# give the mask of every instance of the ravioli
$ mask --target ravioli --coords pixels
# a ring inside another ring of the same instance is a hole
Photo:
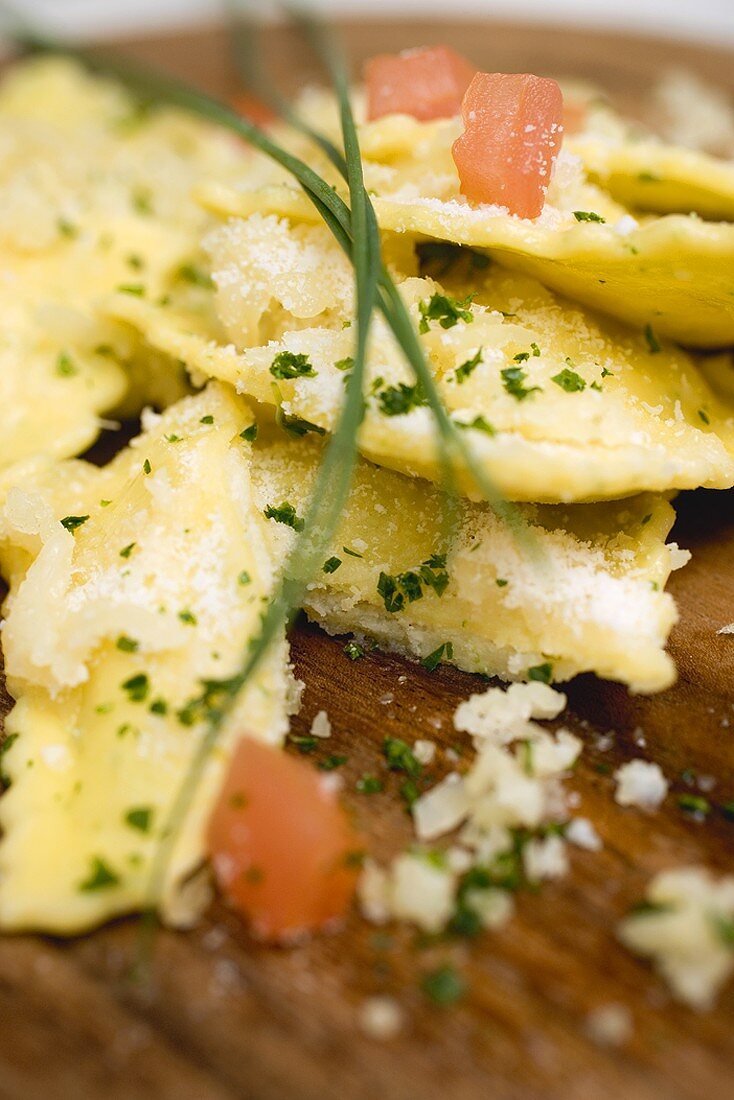
[[[414,657],[448,661],[466,670],[513,679],[545,677],[560,681],[586,671],[627,683],[633,691],[651,692],[671,684],[675,666],[662,648],[677,614],[672,598],[662,591],[672,568],[682,565],[689,555],[664,542],[675,515],[665,499],[647,494],[613,504],[562,506],[519,506],[514,531],[496,517],[488,506],[461,502],[452,527],[443,495],[427,484],[361,461],[350,497],[323,570],[310,585],[303,604],[308,615],[331,633],[350,633]],[[269,531],[274,556],[282,557],[294,531],[277,518],[286,503],[302,516],[321,450],[320,441],[288,438],[285,433],[261,428],[253,455],[253,492],[258,508],[270,510]]]
[[[684,352],[660,341],[652,328],[638,335],[556,297],[536,281],[492,268],[447,276],[444,286],[429,277],[400,277],[401,292],[415,320],[442,399],[496,490],[507,499],[550,503],[618,498],[638,492],[734,485],[734,411],[715,396]],[[277,405],[280,417],[306,431],[332,431],[337,418],[353,347],[351,270],[325,230],[257,216],[229,224],[209,239],[218,305],[226,336],[219,335],[208,297],[196,308],[181,309],[174,298],[164,309],[140,299],[118,296],[107,305],[114,318],[129,322],[156,349],[185,362],[197,381],[213,375],[265,405]],[[362,454],[384,466],[440,482],[444,472],[434,421],[383,319],[375,317],[371,338],[366,413],[358,441]],[[483,494],[464,468],[456,473],[462,493],[479,500]]]
[[[111,411],[136,414],[147,399],[166,405],[187,391],[181,371],[159,370],[160,359],[142,358],[129,336],[96,311],[98,299],[116,288],[161,298],[170,286],[196,280],[200,238],[209,218],[189,197],[193,183],[212,172],[224,178],[243,162],[242,153],[223,134],[172,111],[140,112],[122,88],[88,75],[79,66],[59,60],[35,60],[12,68],[0,87],[0,275],[3,287],[3,320],[0,335],[0,488],[21,481],[37,457],[61,458],[83,451],[100,431],[100,415]]]
[[[172,804],[205,727],[187,704],[201,692],[200,680],[232,676],[259,626],[262,608],[272,588],[273,566],[264,535],[264,518],[255,510],[249,474],[249,446],[238,434],[251,420],[246,404],[214,385],[198,397],[183,400],[162,417],[148,416],[146,431],[103,470],[75,461],[50,468],[31,490],[12,489],[0,515],[0,553],[11,587],[2,634],[8,686],[17,703],[5,722],[7,735],[14,740],[2,760],[11,785],[0,801],[0,926],[71,934],[147,904],[153,862]],[[245,733],[279,744],[294,696],[285,640],[279,639],[243,694],[209,761],[177,840],[156,905],[167,922],[189,924],[199,913],[207,897],[200,871],[205,856],[204,831],[233,743]]]
[[[544,212],[534,222],[513,217],[499,206],[472,206],[462,197],[450,152],[460,122],[454,119],[424,124],[397,114],[360,127],[366,178],[381,229],[486,250],[507,266],[540,279],[546,286],[636,326],[652,324],[659,333],[693,346],[720,347],[734,342],[734,296],[728,275],[734,261],[734,224],[706,224],[696,217],[674,214],[637,221],[610,191],[592,181],[611,176],[603,167],[603,142],[569,144],[569,148],[588,151],[588,164],[568,149],[559,156]],[[254,213],[283,215],[312,224],[320,217],[312,205],[282,170],[261,160],[247,180],[236,188],[216,180],[196,189],[200,202],[222,217],[245,217]],[[688,202],[697,186],[700,209],[710,216],[730,209],[732,168],[712,162],[716,168],[707,184],[709,164],[689,159],[683,150],[664,154],[670,177],[677,163],[680,178],[667,186],[634,180],[634,197],[660,196],[660,209],[697,209]],[[340,189],[344,185],[304,140],[284,129],[278,133]],[[301,102],[306,116],[331,131],[329,98],[318,94]],[[654,171],[648,168],[648,175],[662,175],[662,161]],[[628,149],[627,144],[609,142],[609,148]],[[707,211],[704,190],[711,185]]]

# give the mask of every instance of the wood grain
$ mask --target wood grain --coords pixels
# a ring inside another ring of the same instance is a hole
[[[588,676],[571,683],[568,722],[587,745],[572,785],[605,842],[602,853],[574,851],[570,876],[518,899],[518,915],[505,930],[473,941],[424,946],[405,928],[378,934],[354,915],[341,934],[320,938],[294,950],[265,950],[221,904],[190,934],[158,933],[149,981],[130,977],[139,939],[136,921],[122,921],[73,942],[22,936],[0,939],[0,1097],[11,1100],[164,1099],[321,1100],[511,1098],[658,1100],[734,1094],[734,986],[724,991],[716,1010],[703,1016],[674,1004],[651,970],[615,943],[614,926],[657,870],[689,861],[731,870],[734,825],[715,809],[705,824],[694,823],[677,808],[675,795],[689,789],[680,774],[686,769],[717,778],[711,798],[718,805],[734,798],[734,639],[714,633],[734,616],[734,493],[698,493],[681,496],[675,537],[694,552],[693,561],[670,584],[682,612],[670,644],[681,674],[675,689],[652,699],[632,698],[623,689]],[[291,637],[297,670],[308,686],[295,732],[306,732],[317,709],[327,709],[335,732],[327,750],[350,756],[343,772],[348,793],[361,773],[382,771],[379,746],[386,734],[436,739],[442,747],[437,774],[445,767],[444,748],[466,743],[451,730],[455,705],[482,681],[448,669],[430,674],[397,658],[373,653],[354,663],[343,654],[343,643],[301,623]],[[734,86],[730,53],[641,39],[495,24],[420,25],[397,23],[349,25],[344,37],[354,57],[424,41],[450,41],[488,68],[573,74],[597,79],[632,106],[661,69],[680,63]],[[172,67],[222,92],[233,86],[219,33],[129,44],[134,53]],[[610,773],[618,764],[640,755],[656,760],[673,782],[673,793],[654,816],[616,807]],[[386,857],[410,840],[411,830],[391,779],[384,795],[349,795],[378,856]],[[389,993],[406,1008],[406,1026],[400,1038],[380,1045],[362,1035],[357,1023],[360,1004],[372,993]],[[447,1012],[427,1004],[419,990],[420,974],[447,959],[459,966],[470,982],[466,999]],[[620,1050],[595,1045],[586,1031],[588,1011],[611,1002],[628,1006],[635,1032]],[[293,38],[276,29],[268,45],[281,72],[292,81],[311,75]],[[611,748],[598,738],[612,731]]]

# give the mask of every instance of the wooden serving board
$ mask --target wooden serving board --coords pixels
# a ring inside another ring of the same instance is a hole
[[[158,933],[149,983],[130,979],[140,925],[128,919],[71,942],[25,935],[0,939],[0,1097],[15,1100],[139,1100],[311,1100],[512,1098],[662,1100],[734,1095],[734,983],[724,991],[714,1012],[700,1015],[675,1004],[650,969],[615,942],[614,924],[642,894],[651,875],[664,868],[692,862],[731,872],[734,824],[714,809],[705,824],[693,822],[676,806],[676,795],[689,790],[680,774],[686,769],[717,778],[711,797],[716,805],[734,799],[734,638],[716,635],[717,628],[734,619],[734,494],[701,492],[681,497],[675,536],[695,557],[670,583],[682,614],[670,643],[681,674],[674,690],[646,700],[589,676],[570,684],[568,723],[587,744],[572,785],[605,842],[600,854],[574,849],[569,877],[517,898],[517,916],[502,932],[426,948],[405,928],[379,934],[354,914],[343,931],[291,950],[266,949],[253,942],[237,919],[219,904],[192,933]],[[381,771],[380,745],[385,735],[435,738],[443,747],[463,742],[452,730],[451,716],[457,702],[482,686],[482,679],[443,669],[431,674],[400,659],[375,653],[353,663],[343,654],[343,643],[302,624],[291,637],[297,672],[306,682],[305,704],[294,730],[305,734],[317,709],[327,709],[335,732],[327,750],[350,756],[342,772],[349,792],[360,773]],[[577,75],[597,79],[630,108],[665,67],[683,64],[734,88],[731,53],[637,38],[475,22],[435,25],[352,23],[344,34],[355,59],[421,42],[449,41],[488,69]],[[221,91],[233,86],[222,37],[214,31],[127,45],[137,53]],[[674,786],[662,810],[652,815],[615,805],[610,772],[639,754],[659,762]],[[384,795],[351,795],[377,858],[386,858],[410,840],[410,827],[391,779]],[[376,992],[392,995],[405,1007],[406,1023],[400,1037],[382,1044],[366,1037],[357,1025],[360,1003]],[[468,977],[469,989],[462,1003],[444,1011],[426,1001],[419,989],[420,974],[449,960]],[[635,1032],[620,1049],[605,1049],[588,1037],[587,1013],[610,1002],[628,1006]],[[275,29],[270,42],[275,63],[292,83],[313,76],[293,38]],[[598,736],[612,731],[612,747],[604,750]]]

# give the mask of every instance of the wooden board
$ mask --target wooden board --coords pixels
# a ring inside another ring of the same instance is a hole
[[[714,1013],[700,1015],[674,1004],[650,969],[615,942],[613,928],[658,869],[690,862],[731,871],[734,825],[716,810],[705,824],[691,822],[676,806],[676,795],[689,789],[680,774],[686,769],[716,778],[713,802],[734,800],[734,637],[716,636],[716,628],[734,619],[734,494],[696,493],[681,497],[675,537],[694,552],[693,561],[670,584],[682,612],[670,644],[681,675],[676,688],[651,700],[631,697],[621,688],[583,676],[570,686],[569,724],[587,743],[573,786],[605,841],[602,853],[573,852],[569,877],[518,899],[518,915],[501,933],[425,948],[406,929],[381,934],[354,915],[343,932],[288,951],[258,947],[227,909],[216,905],[200,928],[188,934],[158,933],[148,983],[130,977],[139,941],[136,921],[122,921],[74,942],[26,936],[0,938],[0,1097],[21,1100],[155,1099],[160,1100],[310,1100],[514,1098],[658,1100],[734,1094],[734,984],[725,990]],[[304,733],[317,709],[327,708],[335,733],[327,749],[350,756],[343,773],[350,791],[360,773],[381,770],[380,744],[386,734],[435,737],[443,746],[462,742],[452,731],[451,712],[482,680],[445,669],[431,674],[394,657],[372,654],[353,664],[344,656],[341,642],[301,625],[292,636],[297,671],[307,684],[304,707],[294,731]],[[730,53],[649,40],[496,24],[456,23],[449,28],[408,23],[351,25],[345,38],[355,58],[420,42],[449,40],[485,67],[596,77],[631,107],[665,66],[684,64],[734,87]],[[220,35],[197,34],[133,45],[136,52],[222,91],[232,84]],[[673,793],[654,816],[615,806],[610,771],[639,754],[657,761],[673,782]],[[384,858],[410,840],[411,831],[392,782],[384,795],[352,796],[376,854]],[[395,995],[407,1012],[402,1036],[382,1045],[364,1036],[357,1026],[359,1006],[369,994]],[[470,980],[463,1003],[444,1011],[425,1003],[419,988],[420,973],[448,959]],[[588,1038],[588,1011],[613,1002],[630,1008],[635,1033],[621,1049],[606,1050]],[[271,43],[276,63],[292,82],[309,73],[293,40],[276,30]],[[615,731],[610,749],[598,736]]]

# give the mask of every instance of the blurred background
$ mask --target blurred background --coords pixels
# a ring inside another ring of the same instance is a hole
[[[454,21],[464,15],[592,27],[609,30],[629,30],[668,38],[734,45],[734,0],[593,0],[450,0],[347,0],[314,0],[313,7],[330,16],[365,15],[388,18],[408,15],[446,17]],[[214,22],[222,11],[220,0],[20,0],[17,7],[29,18],[38,18],[46,28],[76,37],[82,34],[91,37],[177,28]],[[259,0],[257,7],[267,9],[266,0]]]

